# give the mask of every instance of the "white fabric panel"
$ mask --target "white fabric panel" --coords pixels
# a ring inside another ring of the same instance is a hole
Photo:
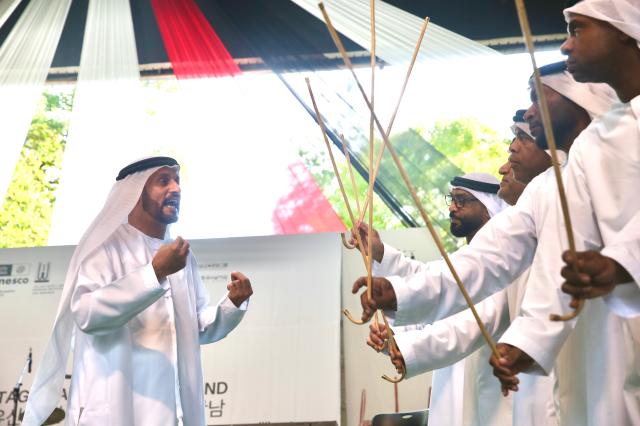
[[[5,193],[10,182],[35,110],[41,97],[45,80],[53,59],[68,12],[71,0],[33,0],[26,8],[0,49],[0,99],[6,100],[0,103],[0,141],[2,141],[2,154],[0,158],[0,202],[4,199]],[[17,5],[17,1],[13,3],[6,0],[0,4],[0,26]]]
[[[319,234],[189,241],[198,261],[200,274],[213,302],[219,300],[225,292],[231,271],[238,270],[250,277],[254,291],[246,314],[241,324],[223,340],[201,347],[205,390],[206,424],[308,423],[321,421],[338,422],[340,418],[340,275],[341,245],[337,234]],[[50,333],[66,271],[74,246],[21,249],[0,249],[0,323],[14,325],[0,329],[0,340],[7,349],[0,352],[0,422],[4,424],[13,407],[13,400],[8,397],[26,358],[29,348],[33,347],[33,373],[42,367],[43,351]],[[26,374],[19,409],[23,411],[34,374]],[[68,395],[70,380],[64,380],[64,395]],[[64,396],[58,405],[66,411],[66,402]],[[300,280],[300,271],[304,271],[305,278]]]
[[[376,11],[376,56],[391,64],[406,63],[410,61],[425,17],[419,17],[378,0],[375,5]],[[418,58],[418,62],[428,59],[443,59],[455,57],[482,55],[500,55],[495,51],[433,23],[429,23],[423,44]],[[368,50],[370,45],[370,0],[324,0],[326,9],[336,30]],[[291,0],[296,4],[318,18],[323,19],[317,0]]]
[[[0,29],[2,26],[13,12],[22,0],[0,0]]]
[[[142,117],[139,95],[139,70],[132,18],[128,0],[91,0],[89,5],[77,85],[61,176],[48,244],[76,243],[103,204],[104,197],[115,180],[115,174],[127,161],[143,155],[144,144],[139,143]],[[78,194],[82,194],[82,206],[78,205]],[[69,236],[66,229],[73,229],[76,233]]]

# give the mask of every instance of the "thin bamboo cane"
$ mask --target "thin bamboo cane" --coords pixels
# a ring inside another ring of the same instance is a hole
[[[375,0],[370,0],[370,21],[371,27],[370,31],[371,39],[370,64],[371,68],[371,105],[372,105],[370,117],[369,152],[369,170],[372,171],[374,164],[374,122],[373,118],[375,86],[376,41],[375,18]],[[371,301],[372,293],[372,241],[373,219],[373,202],[370,202],[368,212],[369,212],[368,219],[369,232],[367,234],[367,255],[369,263],[367,269],[368,273],[367,278],[367,298]],[[374,183],[371,175],[368,183],[367,200],[372,197]],[[359,226],[356,222],[353,226]]]
[[[552,128],[552,124],[549,111],[548,106],[542,85],[540,74],[535,60],[533,40],[524,2],[524,0],[515,0],[519,20],[526,46],[532,62],[535,87],[537,95],[539,107],[541,111],[545,135],[550,152],[561,206],[565,224],[570,253],[576,258],[575,243],[566,195],[558,159],[557,154],[557,148]],[[577,309],[573,312],[566,315],[551,314],[548,318],[552,321],[566,321],[575,318],[580,312],[584,305],[584,299],[580,299]]]
[[[386,134],[372,108],[368,98],[354,71],[345,49],[337,33],[332,25],[323,3],[319,3],[319,7],[323,15],[325,22],[333,40],[340,53],[347,68],[350,70],[361,93],[374,118],[378,130],[383,138],[384,142],[396,165],[406,186],[411,194],[412,198],[422,217],[441,255],[445,261],[468,306],[473,314],[481,332],[496,358],[500,358],[498,351],[492,338],[484,326],[477,312],[473,303],[460,279],[454,267],[421,202],[408,176]]]
[[[348,214],[353,226],[355,222],[353,213],[346,193],[340,176],[326,131],[322,117],[320,113],[308,78],[304,78],[307,85],[319,126],[321,130],[326,147],[328,151],[332,166],[338,182],[341,193],[347,209]],[[367,270],[367,274],[370,274],[369,268],[369,264],[359,232],[355,233],[358,244],[359,251],[361,254]],[[364,321],[355,319],[346,308],[342,313],[352,322],[359,325],[364,324]]]
[[[348,151],[348,146],[343,134],[339,134],[342,144],[343,152],[345,156],[349,174],[354,194],[358,216],[360,216],[361,212],[361,208],[359,200],[358,192],[356,184],[352,166],[351,164],[350,155]]]
[[[397,102],[386,131],[387,138],[389,137],[402,100],[410,77],[423,41],[423,40],[430,18],[426,17],[425,19],[408,68],[404,80]],[[373,188],[378,173],[385,148],[383,143],[379,152],[374,168],[369,172],[370,176],[370,181]],[[362,221],[364,217],[364,213],[371,201],[372,195],[371,198],[367,197],[364,202],[362,211],[359,216],[358,223]]]

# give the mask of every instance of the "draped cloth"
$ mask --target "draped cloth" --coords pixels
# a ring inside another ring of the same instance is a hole
[[[212,77],[235,76],[242,72],[194,0],[152,0],[151,3],[169,59],[172,65],[175,76],[179,79]]]
[[[17,7],[22,0],[0,0],[0,29],[6,21]]]
[[[10,182],[34,113],[42,95],[43,87],[57,47],[72,0],[48,0],[46,1],[31,1],[24,11],[0,48],[0,100],[0,138],[3,150],[0,159],[0,204],[3,199]],[[19,2],[10,3],[6,0],[0,4],[0,26]]]
[[[407,63],[411,57],[423,23],[424,19],[385,2],[377,1],[376,6],[376,56],[388,63],[393,65]],[[430,23],[424,43],[417,60],[421,62],[427,59],[442,59],[454,57],[491,55],[496,57],[501,56],[491,49],[435,24]],[[367,50],[370,45],[370,0],[324,0],[326,7],[333,24],[338,31]],[[316,0],[291,0],[297,5],[321,20],[322,16]]]
[[[153,140],[142,132],[143,109],[140,99],[140,88],[137,52],[129,0],[89,0],[77,85],[61,173],[48,241],[48,245],[76,244],[97,213],[103,199],[103,194],[108,192],[113,180],[112,172],[120,167],[124,151],[127,158],[141,157],[154,152]],[[77,208],[78,194],[82,194],[84,205],[82,209]],[[90,161],[86,159],[99,159],[99,161]]]

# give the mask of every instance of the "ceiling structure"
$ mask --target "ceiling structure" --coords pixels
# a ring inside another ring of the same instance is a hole
[[[319,20],[289,0],[195,0],[231,55],[244,71],[269,69],[277,66],[282,70],[336,68],[342,63],[323,22]],[[502,51],[523,51],[514,3],[510,0],[459,0],[446,2],[431,0],[386,0],[390,4],[419,17],[430,16],[433,22],[466,37]],[[171,74],[171,67],[153,11],[150,0],[130,0],[139,61],[142,75]],[[88,0],[76,0],[72,4],[52,66],[51,79],[74,79],[80,59]],[[562,15],[563,2],[555,0],[528,1],[528,11],[533,33],[539,43],[551,47],[558,47],[564,37],[565,25]],[[23,0],[0,30],[0,44],[5,39],[30,0]],[[366,64],[369,60],[364,48],[345,37],[345,47],[352,54],[354,63]]]

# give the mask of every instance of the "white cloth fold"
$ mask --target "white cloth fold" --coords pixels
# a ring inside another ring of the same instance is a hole
[[[592,119],[601,115],[608,111],[619,99],[613,89],[608,85],[604,83],[580,83],[576,82],[569,72],[565,71],[560,73],[545,75],[541,77],[542,83],[564,96],[586,110]]]

